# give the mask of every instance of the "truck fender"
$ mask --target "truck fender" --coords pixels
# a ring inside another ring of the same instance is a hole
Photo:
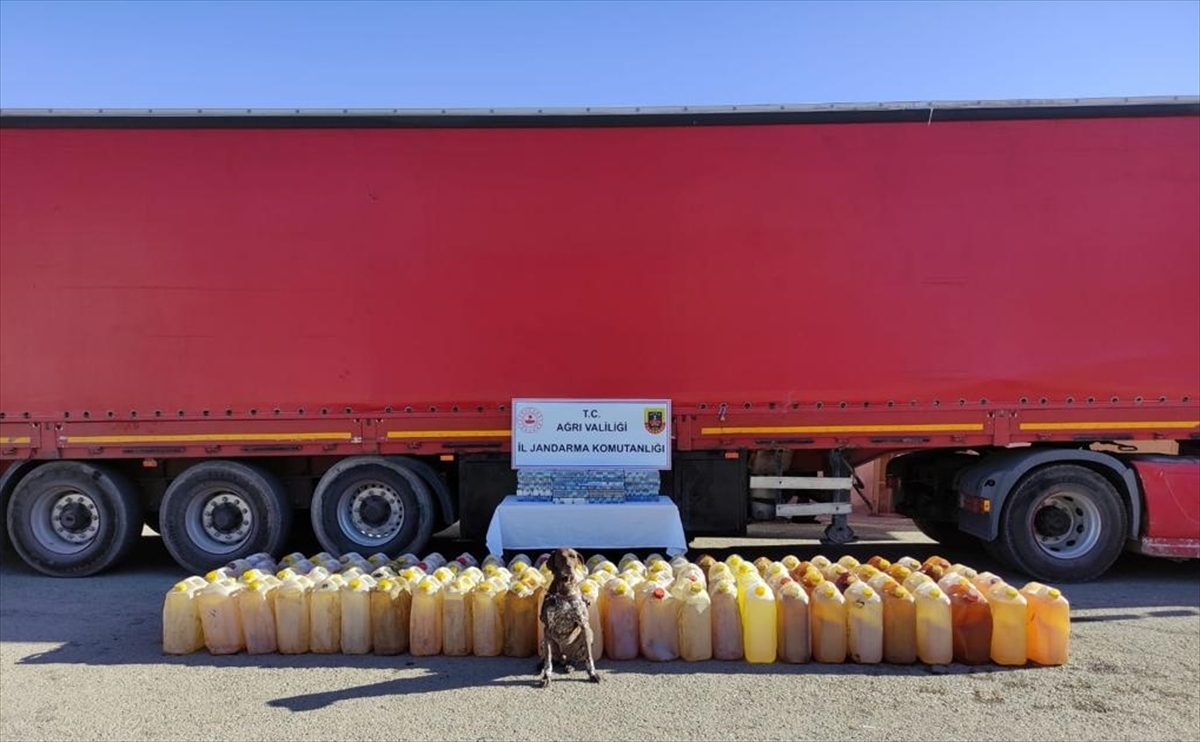
[[[1000,517],[1007,499],[1018,483],[1032,470],[1048,464],[1080,464],[1096,470],[1115,484],[1124,484],[1117,489],[1122,492],[1129,518],[1129,539],[1137,539],[1141,525],[1140,488],[1134,471],[1118,458],[1104,453],[1080,449],[1015,449],[992,455],[960,472],[957,484],[959,496],[959,529],[986,541],[997,539]],[[981,507],[963,507],[970,499],[980,503]]]

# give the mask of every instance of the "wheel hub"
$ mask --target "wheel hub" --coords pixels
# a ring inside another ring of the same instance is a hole
[[[1087,554],[1100,539],[1102,524],[1097,506],[1087,495],[1069,490],[1061,490],[1047,495],[1032,509],[1031,526],[1038,546],[1046,553],[1057,558],[1076,558]]]
[[[57,536],[71,543],[85,543],[93,538],[99,530],[99,514],[94,501],[89,497],[80,493],[71,493],[59,498],[54,504],[51,513],[52,526]]]
[[[1040,509],[1035,516],[1035,527],[1038,533],[1048,537],[1055,538],[1060,537],[1069,532],[1072,520],[1070,515],[1059,508],[1051,506]]]
[[[354,528],[362,534],[371,538],[389,538],[399,529],[404,517],[404,508],[399,496],[393,488],[380,483],[370,483],[361,486],[355,490],[350,502],[350,519]]]
[[[249,533],[253,524],[253,519],[248,503],[236,494],[225,492],[212,497],[205,505],[202,515],[203,526],[206,534],[217,541],[228,544],[240,542]]]

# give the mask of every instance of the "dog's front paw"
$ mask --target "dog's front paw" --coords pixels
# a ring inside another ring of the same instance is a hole
[[[549,675],[542,675],[537,682],[536,687],[544,688],[548,687],[551,681]]]
[[[589,681],[593,683],[601,683],[601,677],[595,672],[589,673]]]

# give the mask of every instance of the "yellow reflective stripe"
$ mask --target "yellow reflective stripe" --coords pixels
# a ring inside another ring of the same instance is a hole
[[[62,437],[66,443],[109,444],[140,443],[210,442],[225,441],[241,442],[262,441],[352,441],[353,435],[348,432],[324,432],[310,433],[288,432],[274,433],[235,433],[144,435],[98,435],[82,436],[70,435]]]
[[[444,438],[471,438],[494,437],[511,437],[511,431],[507,429],[490,429],[486,430],[432,430],[410,431],[390,431],[386,434],[388,439]]]
[[[18,445],[29,444],[33,441],[30,436],[5,436],[0,438],[0,442],[7,444],[14,444]]]
[[[982,432],[985,426],[981,423],[944,423],[940,424],[904,424],[858,425],[806,426],[723,427],[709,427],[701,429],[701,435],[744,434],[795,434],[799,433],[820,434],[845,433],[887,433],[910,432]]]
[[[1200,421],[1120,421],[1116,422],[1042,422],[1020,423],[1020,429],[1034,431],[1077,430],[1150,429],[1185,429],[1200,427]]]

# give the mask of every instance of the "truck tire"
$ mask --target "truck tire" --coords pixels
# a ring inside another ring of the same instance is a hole
[[[393,557],[406,552],[417,553],[427,545],[434,523],[434,505],[430,490],[421,477],[403,464],[381,457],[354,457],[340,462],[326,472],[316,487],[310,511],[314,534],[324,550],[338,556],[354,551],[364,556],[381,551]]]
[[[178,564],[194,574],[200,574],[260,551],[279,557],[291,531],[292,508],[283,485],[275,475],[257,466],[232,461],[215,460],[199,463],[187,469],[170,483],[160,505],[158,530],[168,551]]]
[[[142,512],[136,489],[132,483],[117,471],[83,462],[63,461],[41,465],[22,478],[12,493],[7,512],[8,531],[13,547],[21,558],[33,569],[53,577],[80,577],[93,575],[115,566],[134,546],[142,530]]]
[[[1045,467],[1034,471],[1016,486],[1005,502],[994,548],[1006,563],[1038,580],[1055,583],[1089,581],[1103,574],[1122,553],[1128,529],[1126,510],[1119,494],[1112,484],[1094,471],[1078,465],[1064,464]]]

